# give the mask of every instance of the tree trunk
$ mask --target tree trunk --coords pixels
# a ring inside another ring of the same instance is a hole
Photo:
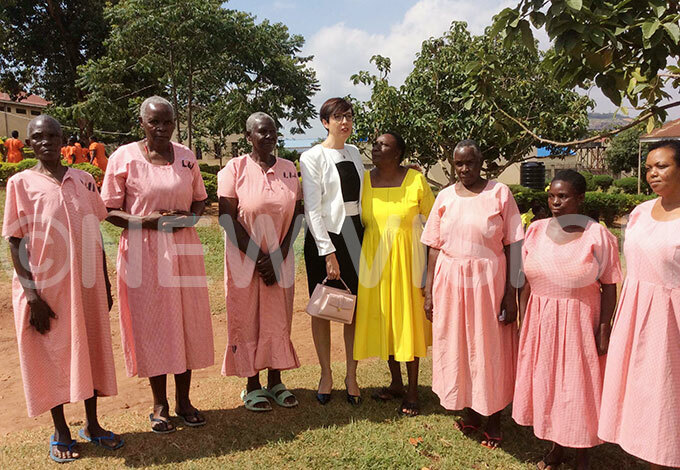
[[[193,65],[191,60],[189,63],[188,86],[187,120],[188,138],[188,146],[191,150],[192,146],[192,128],[193,130],[192,121],[192,108],[193,86]]]
[[[173,105],[175,112],[176,127],[177,137],[177,142],[181,143],[181,129],[177,95],[176,76],[174,62],[174,57],[172,51],[173,45],[171,44],[169,45],[171,80],[171,84]]]

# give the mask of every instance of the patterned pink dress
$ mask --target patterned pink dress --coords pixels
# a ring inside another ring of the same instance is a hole
[[[622,280],[617,240],[608,230],[590,219],[580,237],[567,243],[557,244],[545,233],[553,218],[533,222],[527,230],[523,248],[524,270],[531,289],[520,339],[512,418],[521,425],[533,426],[535,436],[571,448],[589,448],[601,443],[597,436],[597,432],[605,357],[599,357],[594,335],[599,325],[601,296],[600,284],[616,284]]]
[[[627,270],[612,331],[606,366],[598,435],[603,440],[619,444],[628,453],[655,464],[670,467],[680,467],[680,237],[680,219],[669,221],[656,221],[650,214],[657,199],[640,204],[631,214],[625,233],[624,251]]]
[[[186,371],[208,367],[214,363],[212,327],[202,245],[194,227],[165,232],[149,229],[124,230],[121,235],[117,263],[121,334],[128,376],[150,377],[166,374],[179,374]],[[175,159],[170,165],[153,165],[145,159],[137,143],[131,143],[116,150],[109,160],[102,188],[102,198],[108,208],[119,209],[141,217],[160,210],[190,210],[192,202],[204,200],[207,196],[195,157],[187,147],[173,143]]]
[[[508,186],[490,180],[484,190],[474,197],[462,197],[457,194],[455,185],[442,190],[437,197],[425,227],[421,240],[426,245],[441,250],[435,268],[433,290],[433,391],[439,396],[441,404],[447,409],[456,410],[468,407],[481,414],[487,416],[503,409],[512,401],[514,384],[517,346],[517,324],[505,325],[498,321],[506,279],[506,261],[503,247],[523,239],[523,229],[518,209]]]
[[[91,398],[96,390],[99,396],[114,396],[117,391],[110,332],[108,307],[103,266],[103,253],[99,224],[108,214],[98,194],[94,180],[87,172],[68,168],[61,185],[52,178],[32,170],[25,170],[10,178],[7,184],[2,235],[6,238],[15,237],[24,239],[29,256],[30,268],[40,296],[56,314],[57,318],[50,319],[50,332],[39,334],[29,322],[30,311],[23,289],[15,272],[12,285],[13,307],[23,382],[29,417],[37,416],[59,405]]]
[[[274,285],[266,286],[255,270],[255,262],[243,254],[231,240],[227,239],[225,249],[225,286],[228,327],[228,340],[221,374],[231,376],[250,377],[267,368],[285,370],[299,367],[299,361],[290,338],[292,321],[295,271],[294,266],[294,253],[291,249],[280,270],[281,277]],[[293,218],[296,202],[302,198],[296,167],[292,162],[277,158],[275,164],[265,172],[249,155],[232,159],[218,174],[218,196],[238,199],[238,220],[258,245],[265,247],[264,251],[271,253],[276,251],[286,234]]]

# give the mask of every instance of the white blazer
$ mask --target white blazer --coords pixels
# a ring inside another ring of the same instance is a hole
[[[320,143],[301,154],[300,161],[305,215],[308,227],[315,241],[320,257],[335,252],[335,248],[328,233],[340,234],[345,217],[345,208],[342,194],[340,178],[335,164],[328,153],[328,149],[323,149]],[[355,146],[346,144],[344,148],[348,156],[356,167],[362,190],[363,188],[364,166],[359,151]],[[361,212],[361,197],[358,204]]]

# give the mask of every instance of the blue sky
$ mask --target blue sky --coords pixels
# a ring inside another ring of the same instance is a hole
[[[490,25],[493,16],[507,6],[514,6],[519,0],[345,0],[341,1],[315,0],[232,0],[225,3],[225,7],[248,12],[256,16],[258,21],[267,20],[284,23],[292,34],[301,34],[306,38],[302,54],[315,56],[310,66],[315,69],[322,90],[311,99],[317,109],[329,97],[351,94],[358,99],[368,99],[371,95],[366,87],[353,85],[349,79],[351,75],[361,70],[376,71],[369,62],[371,56],[378,54],[389,57],[392,61],[391,84],[400,85],[412,69],[412,64],[423,40],[442,35],[449,27],[452,21],[467,21],[469,30],[474,34],[482,34],[485,27]],[[591,89],[588,93],[597,103],[595,112],[613,112],[617,108],[596,89]],[[314,122],[314,126],[302,138],[317,138],[327,134],[319,122]],[[536,34],[544,48],[549,44],[545,33],[541,31]],[[671,118],[680,117],[679,111],[672,113]],[[283,132],[285,136],[289,135],[284,127]]]

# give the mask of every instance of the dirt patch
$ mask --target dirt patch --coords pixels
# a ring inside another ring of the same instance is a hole
[[[0,422],[0,436],[13,431],[52,425],[49,413],[36,418],[29,418],[27,414],[21,377],[11,298],[11,283],[4,276],[0,281],[0,357],[4,358],[0,365],[0,412],[3,418]],[[146,379],[130,378],[126,375],[120,336],[118,308],[116,301],[110,315],[111,331],[113,338],[113,348],[118,384],[118,393],[117,397],[103,398],[99,401],[99,416],[115,413],[138,412],[143,416],[151,410],[151,393]],[[292,340],[302,365],[318,363],[311,334],[310,319],[304,311],[308,298],[304,269],[297,274],[292,333]],[[213,315],[213,329],[215,348],[215,366],[195,372],[193,386],[199,386],[202,378],[219,376],[227,340],[226,314]],[[332,361],[344,361],[344,349],[342,339],[342,324],[332,324]],[[85,419],[82,403],[66,405],[67,418],[71,423]],[[210,289],[212,296],[219,296],[223,303],[224,289]],[[172,383],[168,388],[171,407],[174,403],[174,389]],[[308,386],[312,390],[317,384],[311,382]],[[336,382],[341,384],[342,378],[337,377]],[[201,403],[195,403],[200,409]]]

